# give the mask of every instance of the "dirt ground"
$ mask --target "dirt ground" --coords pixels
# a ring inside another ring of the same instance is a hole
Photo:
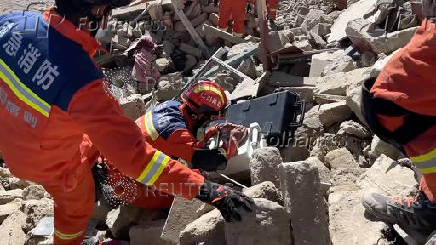
[[[30,10],[39,10],[44,9],[48,7],[54,3],[54,0],[4,0],[0,0],[0,14],[9,13],[7,12],[16,11],[20,11],[25,10],[29,7]]]

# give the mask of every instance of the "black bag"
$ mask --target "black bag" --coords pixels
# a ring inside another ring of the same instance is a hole
[[[251,123],[257,122],[261,128],[261,133],[266,137],[268,145],[273,145],[279,147],[283,147],[291,143],[294,137],[295,130],[302,125],[304,117],[305,106],[304,102],[300,99],[299,95],[288,91],[284,91],[257,98],[229,106],[226,113],[227,122],[244,125],[244,126],[249,127]]]

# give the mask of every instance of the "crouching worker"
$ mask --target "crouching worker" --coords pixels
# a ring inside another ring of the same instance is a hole
[[[389,197],[375,193],[366,193],[363,199],[363,204],[368,214],[379,220],[387,223],[400,225],[405,231],[426,236],[436,229],[436,101],[436,77],[434,72],[436,68],[436,59],[434,58],[436,46],[436,24],[424,21],[409,43],[395,54],[376,79],[369,79],[365,81],[362,96],[363,112],[370,127],[380,138],[394,145],[408,156],[422,175],[418,196],[409,198],[397,197]]]
[[[11,171],[15,176],[42,184],[54,199],[54,244],[80,244],[86,231],[89,219],[94,209],[94,182],[89,161],[81,151],[80,144],[85,133],[104,156],[108,158],[115,167],[138,182],[148,186],[154,186],[158,189],[165,185],[175,186],[168,194],[181,196],[188,199],[198,198],[217,207],[228,220],[240,219],[239,208],[250,210],[252,200],[233,190],[204,180],[204,177],[146,143],[142,134],[137,125],[123,114],[121,109],[102,82],[103,74],[95,65],[91,57],[99,47],[94,37],[96,23],[105,19],[113,8],[125,5],[131,1],[123,0],[56,0],[56,6],[42,14],[30,12],[18,12],[0,16],[0,147],[4,159]]]
[[[227,96],[219,84],[209,81],[200,81],[186,90],[181,96],[182,102],[171,100],[160,104],[151,109],[144,115],[136,120],[137,124],[145,138],[146,142],[167,155],[176,158],[182,159],[188,163],[191,168],[209,171],[224,170],[227,165],[227,160],[236,155],[240,144],[247,138],[247,130],[244,126],[227,123],[222,123],[209,127],[206,131],[201,130],[211,122],[222,117],[224,109],[227,105]],[[163,195],[137,183],[122,173],[109,162],[102,159],[105,163],[100,163],[93,169],[96,177],[98,190],[102,191],[108,202],[115,205],[126,203],[145,208],[170,208],[174,196]],[[206,147],[209,138],[217,136],[223,141],[222,146],[216,149],[210,149]],[[108,194],[106,186],[110,186],[112,191]],[[91,143],[86,138],[82,145]]]

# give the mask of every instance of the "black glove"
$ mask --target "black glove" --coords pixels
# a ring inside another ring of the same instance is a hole
[[[213,150],[205,149],[199,149],[194,152],[192,159],[192,168],[196,169],[200,169],[205,171],[209,171],[224,170],[227,166],[227,159],[223,153],[217,149],[211,149]]]
[[[248,197],[241,193],[223,185],[207,181],[206,180],[201,188],[197,198],[202,201],[210,204],[216,207],[221,213],[224,218],[227,222],[238,221],[242,220],[240,212],[242,208],[249,212],[252,212],[252,205],[254,205],[254,202],[252,198]]]

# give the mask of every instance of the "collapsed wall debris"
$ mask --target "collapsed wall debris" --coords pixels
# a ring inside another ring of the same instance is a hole
[[[256,200],[255,213],[244,215],[242,223],[227,224],[217,209],[203,204],[197,200],[191,201],[176,198],[169,212],[142,210],[129,206],[99,214],[106,231],[95,232],[94,240],[100,242],[113,239],[130,240],[130,244],[142,244],[146,241],[155,244],[329,244],[338,245],[388,243],[385,233],[389,228],[386,224],[365,219],[361,196],[371,190],[388,195],[406,195],[415,191],[416,180],[411,165],[398,150],[371,133],[361,111],[361,85],[365,78],[377,75],[392,55],[409,41],[421,19],[413,10],[413,3],[408,1],[398,4],[393,1],[358,0],[350,1],[315,1],[281,0],[278,17],[268,34],[271,54],[272,70],[265,70],[263,63],[263,47],[260,42],[261,22],[256,15],[248,14],[245,30],[247,37],[240,38],[217,28],[219,7],[214,2],[199,0],[157,0],[114,10],[108,31],[112,36],[101,37],[110,53],[95,58],[103,67],[110,92],[121,105],[126,115],[133,120],[144,114],[150,105],[177,97],[190,83],[203,79],[215,80],[228,90],[232,99],[247,99],[286,90],[299,94],[305,100],[306,112],[303,124],[293,135],[294,140],[276,147],[260,148],[250,158],[250,187],[242,191]],[[53,215],[53,199],[40,185],[13,177],[7,168],[0,168],[0,233],[4,244],[50,244],[50,236],[34,236],[35,228],[42,219]],[[139,38],[150,37],[155,45],[155,52],[151,52],[153,70],[160,74],[149,81],[137,81],[132,74],[135,65],[134,48]]]

